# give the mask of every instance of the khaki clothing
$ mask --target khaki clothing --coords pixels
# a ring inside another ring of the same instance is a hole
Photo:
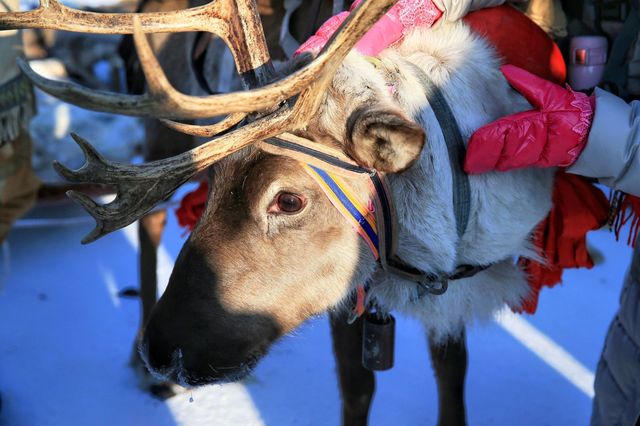
[[[559,39],[568,35],[567,28],[567,19],[562,7],[560,0],[530,0],[524,10],[527,15],[550,36],[555,39]]]
[[[23,131],[17,138],[4,144],[0,149],[0,243],[5,239],[13,222],[31,208],[35,202],[40,182],[32,171],[31,164],[31,141],[28,132]]]
[[[35,112],[34,96],[33,89],[29,81],[21,74],[16,62],[17,58],[22,57],[22,47],[21,34],[17,31],[0,31],[0,243],[4,240],[13,222],[30,208],[34,204],[40,183],[33,173],[31,165],[31,141],[28,130],[29,123]],[[0,4],[0,12],[18,10],[18,0],[3,0]]]

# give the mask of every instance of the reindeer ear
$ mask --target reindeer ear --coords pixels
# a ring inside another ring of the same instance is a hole
[[[425,141],[425,135],[423,129],[416,123],[410,120],[401,113],[388,109],[365,107],[356,110],[352,113],[347,121],[347,142],[345,148],[346,152],[362,166],[372,168],[382,172],[391,173],[396,173],[404,171],[415,163],[419,157]]]

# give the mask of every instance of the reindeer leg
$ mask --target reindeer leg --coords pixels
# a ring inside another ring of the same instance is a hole
[[[330,320],[334,352],[336,361],[342,400],[342,426],[358,426],[367,424],[369,408],[374,393],[375,385],[374,373],[362,367],[362,339],[363,319],[360,318],[350,325],[347,322],[347,314],[343,312],[330,313]]]
[[[156,302],[157,294],[157,251],[166,223],[167,210],[161,210],[151,213],[143,217],[139,222],[140,260],[140,277],[142,309],[141,318],[141,325],[144,326],[150,316],[151,311]]]
[[[146,215],[140,220],[138,233],[140,244],[140,287],[141,309],[141,321],[134,344],[131,360],[131,365],[138,374],[140,386],[158,398],[165,399],[175,395],[173,384],[166,382],[159,382],[150,375],[141,359],[137,349],[145,325],[157,300],[157,251],[166,222],[167,210],[160,210]]]
[[[466,425],[466,416],[464,400],[464,384],[467,367],[467,350],[465,340],[465,334],[464,330],[458,338],[453,337],[442,343],[436,344],[430,335],[429,340],[429,346],[432,363],[436,378],[438,389],[439,410],[438,415],[438,426],[451,426]]]

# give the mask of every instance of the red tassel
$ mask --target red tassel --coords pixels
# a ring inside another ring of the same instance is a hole
[[[594,264],[587,249],[586,238],[586,232],[598,229],[607,223],[609,204],[602,191],[592,185],[585,179],[576,175],[559,172],[556,177],[553,198],[553,207],[548,217],[537,228],[534,237],[534,244],[546,261],[544,264],[527,259],[520,259],[519,264],[523,270],[527,273],[531,291],[529,296],[520,307],[513,310],[521,312],[534,313],[537,307],[540,290],[544,287],[552,287],[561,282],[563,272],[565,268],[593,267]]]
[[[202,181],[197,189],[186,194],[182,199],[180,203],[180,207],[175,211],[180,227],[187,228],[188,232],[192,231],[203,213],[205,207],[208,194],[208,184],[206,181]]]
[[[629,233],[627,240],[628,245],[635,248],[640,232],[640,198],[617,191],[613,191],[611,197],[611,212],[609,224],[615,234],[617,242],[619,240],[622,229],[625,225],[630,224]]]

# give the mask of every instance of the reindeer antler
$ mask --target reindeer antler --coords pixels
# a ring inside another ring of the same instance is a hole
[[[225,40],[234,54],[238,72],[253,77],[245,80],[249,86],[260,85],[272,78],[269,57],[263,32],[257,16],[254,0],[216,0],[202,7],[173,12],[140,14],[96,14],[70,9],[54,1],[43,1],[36,11],[0,14],[0,29],[27,28],[54,28],[95,33],[133,33],[137,51],[148,83],[148,93],[140,96],[121,95],[89,90],[74,84],[45,80],[22,62],[22,68],[37,86],[57,97],[87,108],[122,114],[152,116],[158,118],[203,118],[230,114],[222,125],[207,129],[208,133],[225,130],[234,125],[250,113],[260,113],[259,118],[178,156],[141,165],[130,165],[105,160],[82,138],[73,136],[85,153],[88,162],[80,169],[72,171],[57,163],[55,167],[66,178],[73,181],[108,184],[117,187],[117,197],[110,203],[100,206],[84,194],[72,192],[68,195],[81,204],[96,220],[96,227],[82,242],[87,243],[135,221],[156,205],[170,196],[176,189],[190,178],[222,158],[251,144],[287,132],[302,128],[317,110],[336,71],[344,58],[355,44],[378,19],[392,6],[395,0],[371,0],[362,2],[349,16],[322,51],[310,64],[281,80],[250,90],[204,97],[190,96],[178,92],[168,82],[146,40],[145,32],[175,32],[196,30],[211,31]],[[175,127],[194,132],[194,128],[175,123]],[[179,22],[190,18],[194,22]],[[107,21],[98,22],[103,15]]]
[[[57,0],[40,0],[39,7],[31,11],[4,13],[0,14],[0,30],[10,29],[43,28],[97,34],[132,34],[134,30],[133,18],[138,17],[142,33],[167,33],[197,31],[211,32],[223,39],[230,47],[240,73],[251,72],[268,63],[270,59],[258,13],[254,2],[238,0],[215,0],[203,6],[168,12],[136,13],[98,13],[82,11],[65,6]]]

